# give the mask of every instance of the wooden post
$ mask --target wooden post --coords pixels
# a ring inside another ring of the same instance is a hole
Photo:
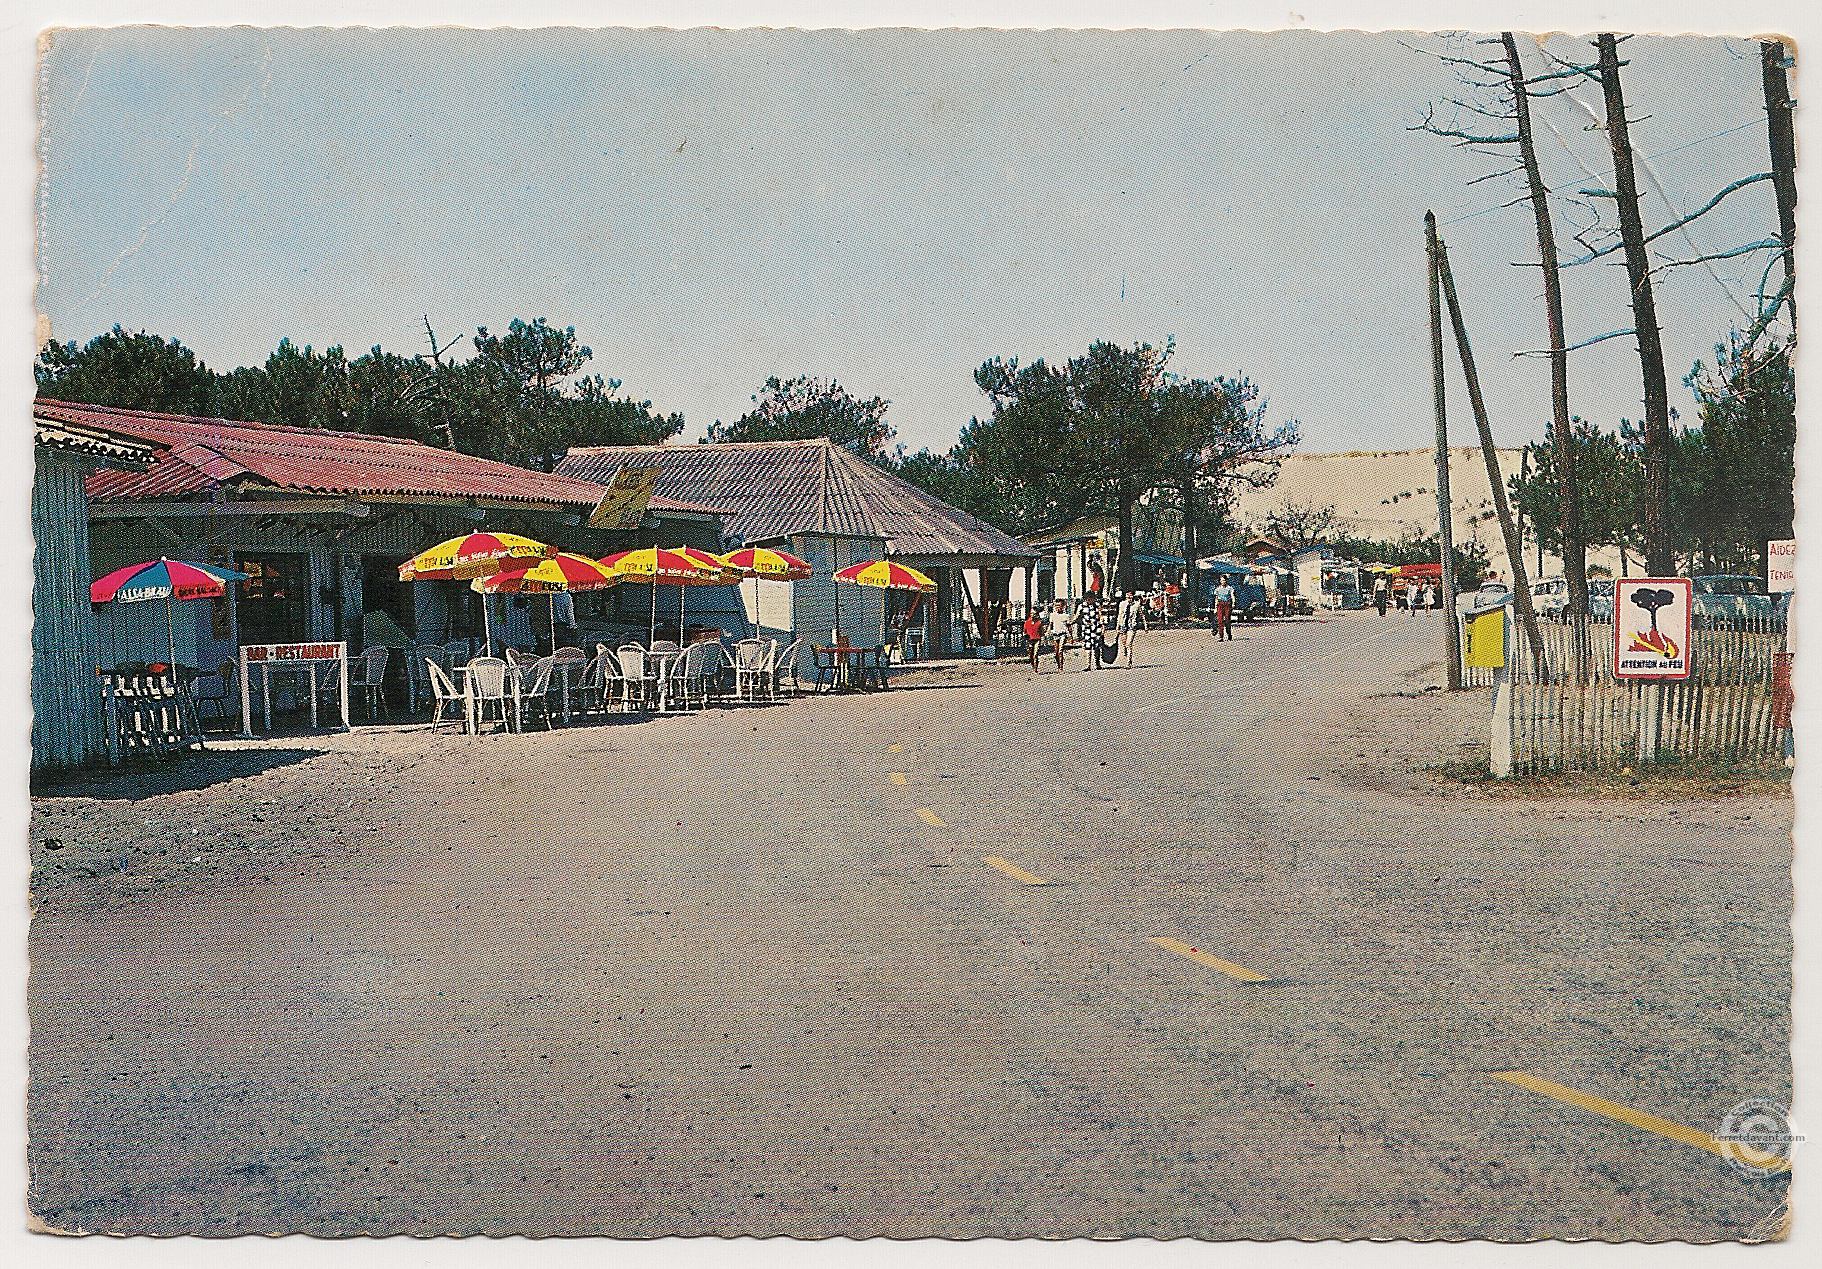
[[[1546,656],[1531,599],[1522,550],[1500,469],[1481,388],[1444,243],[1438,236],[1435,240],[1436,261],[1478,433],[1493,500],[1512,571],[1512,599],[1525,630],[1533,661],[1534,681],[1543,681],[1546,676]]]
[[[1660,750],[1663,683],[1653,680],[1640,685],[1641,694],[1637,751],[1637,759],[1641,764],[1657,762]]]
[[[1434,212],[1426,211],[1425,222],[1428,271],[1435,430],[1436,495],[1439,525],[1439,557],[1444,610],[1448,619],[1443,623],[1448,687],[1451,691],[1463,689],[1461,638],[1457,607],[1457,584],[1453,555],[1452,504],[1446,398],[1446,373],[1441,307],[1437,228]]]

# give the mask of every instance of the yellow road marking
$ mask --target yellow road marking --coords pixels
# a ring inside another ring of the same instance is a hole
[[[1250,982],[1267,980],[1266,975],[1221,959],[1204,952],[1178,939],[1165,937],[1153,937],[1148,941],[1162,948],[1185,956],[1201,964],[1217,970],[1238,980]]]
[[[1027,884],[1038,885],[1046,884],[1042,879],[1002,858],[995,856],[988,856],[983,858],[984,863],[1014,879]]]
[[[920,806],[916,811],[917,816],[926,823],[934,827],[941,828],[947,827],[944,821],[939,818],[932,810]]]
[[[1601,1098],[1520,1071],[1492,1072],[1494,1078],[1566,1103],[1588,1112],[1645,1130],[1728,1159],[1738,1159],[1749,1166],[1774,1171],[1784,1171],[1790,1167],[1788,1159],[1741,1144],[1722,1142],[1710,1134],[1651,1113]]]
[[[897,742],[893,742],[887,746],[887,751],[891,753],[903,753],[903,745]]]
[[[891,772],[889,777],[892,783],[896,785],[902,786],[907,784],[907,778],[904,772]]]

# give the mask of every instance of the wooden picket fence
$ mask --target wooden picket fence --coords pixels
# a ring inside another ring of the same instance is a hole
[[[1542,623],[1545,663],[1535,667],[1522,631],[1510,632],[1514,773],[1619,767],[1640,761],[1655,713],[1657,738],[1655,760],[1688,759],[1748,765],[1774,761],[1782,754],[1788,707],[1780,708],[1774,688],[1786,642],[1782,617],[1739,618],[1720,628],[1698,628],[1691,643],[1692,675],[1682,682],[1650,684],[1619,680],[1612,673],[1612,626],[1603,622]]]

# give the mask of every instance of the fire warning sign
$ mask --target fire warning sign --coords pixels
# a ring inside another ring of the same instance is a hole
[[[1615,643],[1614,672],[1619,679],[1658,680],[1683,680],[1691,673],[1692,583],[1689,578],[1631,578],[1615,581],[1614,620]]]

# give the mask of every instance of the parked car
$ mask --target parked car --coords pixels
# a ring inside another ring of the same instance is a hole
[[[1530,586],[1533,610],[1540,619],[1562,621],[1568,607],[1569,591],[1567,579],[1560,576],[1552,576],[1539,579]]]
[[[1698,628],[1720,628],[1769,625],[1777,618],[1779,607],[1772,597],[1766,593],[1762,579],[1752,575],[1710,574],[1693,578],[1695,621]]]
[[[1458,599],[1458,611],[1465,613],[1496,606],[1509,601],[1512,593],[1509,584],[1499,579],[1490,579],[1485,581],[1475,590],[1462,593]]]
[[[1610,623],[1613,619],[1613,609],[1615,586],[1613,578],[1594,578],[1588,579],[1589,595],[1589,611],[1590,619],[1597,622]]]

